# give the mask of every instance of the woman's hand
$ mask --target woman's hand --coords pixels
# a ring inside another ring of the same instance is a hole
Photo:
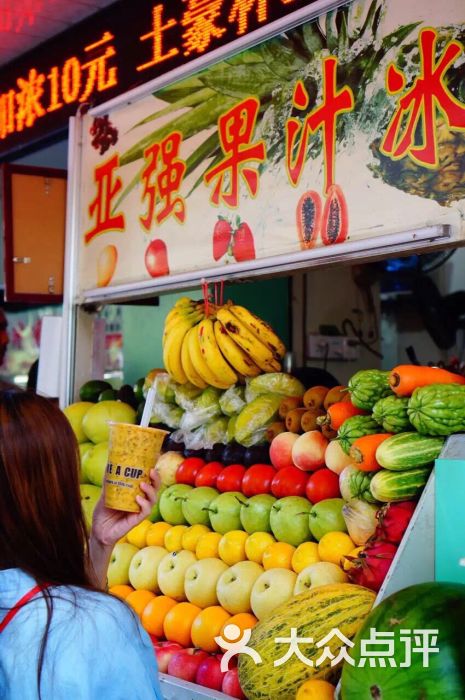
[[[160,486],[159,474],[153,468],[150,473],[151,484],[142,483],[141,488],[146,496],[137,496],[136,500],[141,509],[139,513],[129,513],[112,509],[106,507],[104,501],[104,490],[94,510],[91,535],[100,544],[106,546],[112,546],[130,530],[143,520],[148,517],[155,503]]]

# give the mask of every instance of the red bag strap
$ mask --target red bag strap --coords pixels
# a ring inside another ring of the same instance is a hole
[[[26,604],[41,591],[47,586],[40,585],[36,585],[27,592],[23,597],[19,599],[13,607],[8,612],[0,623],[0,633],[3,631],[25,604]]]

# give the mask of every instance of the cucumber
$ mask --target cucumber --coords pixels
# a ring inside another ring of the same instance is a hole
[[[376,459],[380,465],[386,469],[393,471],[402,471],[429,465],[435,461],[439,456],[444,444],[445,438],[427,436],[414,432],[406,432],[394,435],[380,444],[376,452]]]
[[[372,496],[377,500],[383,502],[390,502],[410,500],[419,497],[427,481],[432,468],[424,467],[398,473],[386,470],[382,470],[376,473],[371,481],[370,486]]]

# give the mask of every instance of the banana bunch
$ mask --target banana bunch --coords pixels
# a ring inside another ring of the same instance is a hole
[[[175,381],[181,384],[189,382],[200,388],[212,386],[225,390],[246,377],[254,377],[263,372],[277,372],[281,370],[281,360],[285,352],[285,346],[269,325],[244,307],[228,303],[223,306],[209,305],[207,316],[204,303],[184,297],[179,299],[166,317],[163,336],[163,356],[165,369]]]

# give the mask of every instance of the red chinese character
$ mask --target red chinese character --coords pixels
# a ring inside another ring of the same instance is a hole
[[[266,157],[265,145],[263,140],[250,145],[254,131],[260,104],[256,98],[250,97],[237,105],[219,118],[218,125],[219,138],[221,147],[227,157],[205,174],[204,179],[207,185],[216,177],[217,181],[210,199],[217,206],[221,197],[228,207],[238,207],[239,183],[239,174],[243,177],[251,196],[255,197],[258,190],[258,169],[240,165],[248,161],[263,162]],[[226,179],[229,185],[228,191],[223,189]]]
[[[230,23],[237,21],[238,27],[237,34],[242,35],[248,31],[248,26],[249,14],[256,4],[256,9],[257,21],[261,23],[266,21],[268,16],[268,0],[234,0],[228,19]]]
[[[10,134],[15,132],[15,101],[16,93],[12,90],[7,91],[9,92],[0,95],[0,139],[5,139]]]
[[[398,100],[397,106],[379,150],[393,159],[399,159],[408,154],[417,163],[427,166],[438,167],[439,163],[436,130],[436,113],[440,112],[451,129],[465,129],[465,106],[456,99],[447,88],[445,77],[447,71],[464,50],[459,42],[452,40],[445,47],[439,60],[435,62],[437,35],[435,29],[425,29],[420,32],[419,41],[421,64],[421,74],[415,80],[411,88]],[[387,89],[390,94],[397,94],[405,89],[406,81],[404,73],[391,63],[387,72]],[[423,138],[421,146],[415,146],[415,135],[420,124]]]
[[[324,190],[325,194],[334,183],[336,132],[337,115],[353,110],[354,104],[354,98],[351,89],[346,86],[338,92],[336,82],[337,58],[332,57],[323,58],[323,101],[321,106],[315,108],[305,119],[303,123],[298,119],[291,117],[286,121],[286,165],[289,177],[294,186],[298,185],[305,163],[310,133],[315,133],[320,126],[322,130],[325,178]],[[307,109],[309,102],[309,96],[303,82],[299,80],[296,85],[293,97],[293,106],[298,109],[303,110]]]
[[[122,187],[122,182],[120,177],[114,177],[114,171],[119,165],[119,156],[116,154],[105,163],[95,169],[94,180],[97,186],[97,193],[95,198],[89,206],[88,211],[91,218],[95,217],[95,226],[85,233],[85,242],[88,243],[96,236],[108,230],[116,230],[123,231],[125,226],[125,221],[123,213],[112,215],[113,200]]]
[[[215,25],[215,21],[220,14],[223,0],[187,0],[188,4],[188,8],[185,12],[181,24],[187,28],[183,35],[185,50],[183,54],[187,56],[194,52],[201,54],[209,47],[213,38],[220,38],[226,30],[225,28],[220,28]]]
[[[20,78],[16,81],[19,89],[16,95],[17,104],[16,117],[18,131],[22,131],[25,127],[30,127],[35,123],[36,119],[46,114],[46,111],[42,105],[40,100],[44,92],[43,84],[46,78],[44,74],[38,72],[34,69],[30,69],[27,80]]]
[[[152,31],[141,36],[139,40],[144,41],[148,39],[152,39],[152,60],[137,67],[136,70],[139,71],[149,68],[171,58],[179,53],[178,49],[174,47],[163,53],[163,33],[177,24],[177,20],[171,19],[164,24],[162,19],[163,11],[163,4],[159,4],[153,7],[152,14]]]
[[[85,102],[94,91],[100,92],[117,85],[117,67],[112,67],[108,68],[107,63],[109,58],[113,57],[116,53],[115,47],[111,45],[106,48],[104,53],[93,58],[86,63],[82,64],[82,69],[88,69],[88,75],[83,94],[79,98],[79,102]],[[92,44],[85,47],[85,52],[92,52],[115,38],[110,32],[104,32],[102,39]]]
[[[185,162],[178,158],[179,151],[183,136],[177,131],[168,135],[160,144],[156,143],[144,150],[144,157],[147,163],[142,173],[142,179],[144,183],[144,189],[141,200],[148,198],[147,216],[141,216],[140,220],[145,229],[149,231],[154,218],[159,225],[169,216],[173,214],[179,222],[183,223],[185,219],[185,202],[181,196],[174,196],[180,189],[186,168]],[[156,202],[161,201],[164,205],[159,211],[155,213]],[[162,167],[157,173],[160,156]]]

